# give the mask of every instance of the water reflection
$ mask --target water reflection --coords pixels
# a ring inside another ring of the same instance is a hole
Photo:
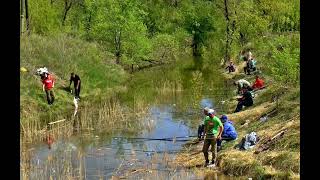
[[[201,100],[200,103],[202,109],[206,107],[213,108],[214,107],[213,102],[212,100],[208,98],[205,98]]]
[[[202,110],[205,106],[212,107],[219,109],[219,100],[227,96],[228,92],[224,87],[216,72],[201,70],[188,69],[183,67],[176,67],[172,70],[152,69],[152,73],[148,72],[144,72],[138,73],[131,83],[129,92],[119,95],[123,108],[136,108],[146,104],[149,111],[148,115],[144,117],[138,117],[135,121],[143,126],[141,132],[137,132],[138,135],[132,136],[124,130],[119,133],[112,136],[106,136],[93,132],[86,134],[82,133],[68,140],[60,139],[51,144],[51,149],[46,145],[41,145],[36,147],[31,157],[31,166],[29,174],[29,179],[67,179],[65,177],[79,179],[109,179],[113,176],[124,176],[129,173],[133,179],[143,177],[160,177],[156,179],[197,179],[196,175],[189,171],[178,167],[170,167],[168,164],[173,161],[175,153],[179,151],[184,143],[183,138],[174,140],[177,137],[196,135],[196,128],[202,120]],[[172,141],[165,141],[142,139],[133,139],[137,137],[140,138],[172,138]]]

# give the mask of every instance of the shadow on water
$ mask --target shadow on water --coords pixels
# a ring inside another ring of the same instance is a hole
[[[21,170],[21,175],[22,179],[65,179],[66,177],[80,179],[109,179],[113,176],[124,177],[131,179],[156,177],[158,179],[213,179],[224,179],[222,175],[218,174],[207,177],[198,177],[190,171],[186,169],[172,165],[176,153],[182,150],[182,145],[191,137],[183,138],[179,138],[182,137],[196,135],[196,128],[202,120],[202,109],[206,106],[218,108],[219,100],[225,98],[228,94],[230,90],[225,89],[219,75],[215,71],[203,73],[202,69],[202,62],[197,62],[194,67],[192,61],[186,61],[180,66],[170,65],[166,67],[159,67],[141,71],[136,74],[130,83],[128,92],[117,96],[121,100],[123,108],[133,108],[138,105],[144,104],[149,111],[146,116],[135,119],[137,123],[143,127],[137,136],[127,133],[125,129],[109,136],[105,136],[94,131],[93,132],[83,133],[68,139],[60,139],[53,143],[50,150],[43,144],[29,148],[28,153],[25,153],[22,158],[24,162],[29,162],[28,166],[22,165]],[[153,140],[153,139],[169,138],[169,140]]]

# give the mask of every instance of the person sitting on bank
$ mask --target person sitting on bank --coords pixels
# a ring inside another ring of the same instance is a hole
[[[81,82],[80,77],[76,74],[72,72],[71,74],[69,88],[69,90],[72,83],[73,82],[74,82],[74,86],[75,96],[79,101],[80,99],[80,94],[81,86]]]
[[[209,157],[208,150],[211,145],[212,159],[212,165],[210,166],[215,166],[215,162],[217,154],[216,143],[217,139],[221,139],[221,137],[223,130],[223,125],[219,118],[216,116],[215,115],[215,111],[212,109],[211,108],[208,112],[209,118],[206,118],[204,122],[204,142],[202,150],[203,153],[205,158],[205,166],[206,168],[209,164]]]
[[[251,85],[249,81],[248,83],[248,81],[244,79],[240,79],[240,80],[234,82],[234,85],[236,85],[238,89],[237,90],[237,94],[242,94],[243,87],[244,88],[249,88],[250,91],[251,89]]]
[[[251,88],[254,90],[257,90],[265,88],[264,81],[257,75],[256,74],[256,79],[254,83]]]
[[[247,89],[249,88],[244,88],[243,90],[243,94],[241,98],[238,98],[238,102],[239,101],[235,110],[234,113],[238,112],[242,110],[243,106],[248,107],[253,105],[253,98],[251,92]]]
[[[198,128],[198,140],[201,140],[203,138],[204,134],[204,124],[200,124]],[[203,110],[203,112],[205,116],[203,120],[204,123],[208,117],[209,118],[208,114],[209,108],[207,107],[206,106]]]
[[[252,58],[248,60],[245,67],[244,68],[244,73],[248,75],[251,75],[251,71],[252,72],[256,71],[256,60],[255,60]]]
[[[237,133],[234,126],[233,127],[233,122],[229,120],[227,116],[226,115],[222,115],[220,118],[220,119],[223,124],[223,132],[221,138],[222,139],[217,140],[217,151],[219,152],[221,149],[222,142],[223,140],[228,141],[235,140],[237,137]]]
[[[235,72],[235,66],[233,62],[234,61],[230,61],[229,65],[225,68],[226,70],[227,68],[229,73],[234,72]]]

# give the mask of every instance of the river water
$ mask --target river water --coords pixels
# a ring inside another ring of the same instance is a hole
[[[224,108],[221,102],[229,96],[231,92],[226,85],[218,71],[211,67],[194,68],[192,61],[187,61],[178,65],[174,65],[156,67],[135,73],[128,85],[128,92],[117,95],[123,107],[133,108],[131,103],[138,100],[143,102],[147,107],[147,112],[145,116],[134,119],[139,123],[144,123],[145,127],[133,136],[125,133],[116,133],[106,136],[94,132],[77,134],[67,139],[58,139],[52,145],[50,150],[45,143],[36,145],[29,149],[30,163],[31,165],[28,172],[28,179],[130,179],[204,179],[204,177],[196,175],[192,171],[173,165],[174,158],[175,154],[183,149],[183,144],[193,136],[197,135],[197,127],[201,121],[202,117],[202,109],[206,106],[213,107],[219,112],[223,112]],[[211,179],[227,179],[229,178],[217,172]],[[21,179],[26,178],[25,174],[21,172]]]

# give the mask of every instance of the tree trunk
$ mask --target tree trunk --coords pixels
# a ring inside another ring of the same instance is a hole
[[[91,27],[91,21],[92,17],[92,13],[90,10],[88,21],[87,19],[86,28],[86,33],[89,38],[89,34]]]
[[[228,8],[228,0],[224,0],[225,16],[227,22],[226,29],[226,39],[225,54],[223,65],[225,65],[225,64],[230,58],[230,22]]]
[[[21,17],[20,22],[20,34],[24,33],[23,32],[23,27],[24,23],[23,25],[24,15],[24,1],[22,0],[20,2],[20,9],[21,7],[20,12],[20,19]]]
[[[115,51],[116,58],[116,63],[118,64],[120,63],[121,51],[121,31],[116,31],[115,40],[116,53]]]
[[[28,5],[28,0],[25,0],[25,12],[26,16],[25,14],[26,20],[26,29],[28,36],[29,34],[29,20]]]
[[[72,1],[71,0],[69,4],[68,5],[68,0],[65,0],[64,12],[63,16],[62,25],[64,26],[65,25],[65,21],[67,17],[67,14],[70,9],[72,5]]]
[[[199,45],[197,41],[196,42],[195,38],[194,36],[192,45],[193,51],[193,56],[199,56],[200,55],[199,50]]]

